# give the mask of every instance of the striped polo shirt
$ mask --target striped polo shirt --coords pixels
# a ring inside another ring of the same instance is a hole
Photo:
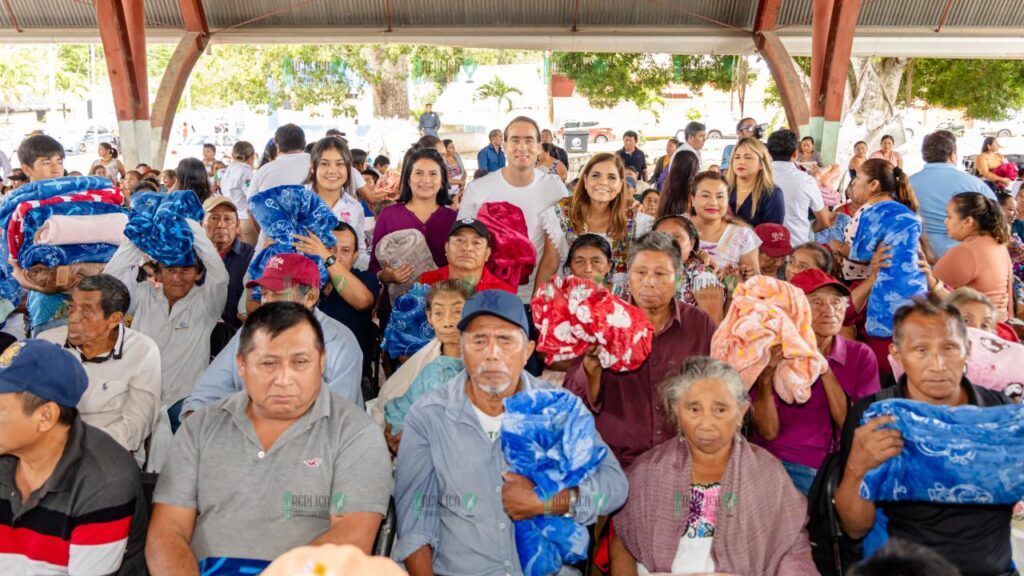
[[[143,551],[148,513],[137,466],[129,453],[107,434],[83,423],[77,415],[70,428],[62,456],[53,472],[43,485],[24,501],[14,479],[18,459],[10,455],[0,455],[0,573],[13,576],[38,576],[92,574],[143,574],[145,563]]]

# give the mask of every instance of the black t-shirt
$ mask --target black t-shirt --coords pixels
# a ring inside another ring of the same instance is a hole
[[[879,502],[876,506],[888,516],[888,534],[890,538],[899,537],[931,548],[956,566],[964,576],[998,575],[1008,572],[1011,562],[1010,529],[1012,506],[1002,505],[972,505],[913,502]],[[876,401],[877,394],[860,399],[850,410],[843,429],[840,452],[840,475],[844,473],[856,428],[860,426],[862,416],[869,406]],[[1010,399],[1000,393],[974,386],[965,377],[960,384],[966,390],[969,404],[977,406],[997,406],[1011,403]],[[906,398],[906,376],[902,376],[892,397]]]
[[[372,331],[372,306],[364,311],[358,311],[346,302],[336,290],[332,289],[329,295],[322,295],[318,306],[323,313],[346,326],[354,334],[360,345],[363,357],[363,376],[369,375],[373,350]],[[352,270],[357,279],[376,297],[380,291],[380,285],[375,275],[368,271]]]

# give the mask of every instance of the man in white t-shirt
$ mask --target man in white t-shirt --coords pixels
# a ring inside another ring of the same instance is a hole
[[[521,116],[510,121],[504,132],[504,144],[508,164],[502,169],[470,182],[464,191],[458,218],[475,218],[482,204],[486,202],[508,202],[520,208],[524,214],[528,234],[536,249],[538,257],[543,253],[545,234],[540,222],[540,213],[568,194],[568,190],[557,176],[535,168],[540,148],[540,130],[536,122],[529,117]],[[528,283],[518,287],[518,294],[523,303],[529,303],[532,294],[536,269],[535,267]]]
[[[812,234],[832,225],[832,215],[825,207],[820,189],[815,179],[798,168],[794,161],[800,138],[792,131],[783,129],[772,133],[767,140],[767,147],[773,159],[772,168],[775,184],[782,191],[785,205],[785,216],[784,223],[790,234],[791,243],[793,247],[815,240]],[[813,224],[809,216],[813,214]]]

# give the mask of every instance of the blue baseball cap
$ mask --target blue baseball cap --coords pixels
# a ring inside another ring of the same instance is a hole
[[[26,392],[64,407],[72,408],[77,406],[88,385],[88,377],[80,361],[61,347],[48,341],[37,339],[28,339],[12,343],[0,356],[0,394]]]
[[[486,315],[494,316],[520,326],[529,338],[529,325],[524,306],[520,299],[515,294],[502,290],[491,289],[482,291],[475,294],[467,301],[463,308],[462,316],[457,326],[460,331],[465,330],[466,326],[477,316]]]

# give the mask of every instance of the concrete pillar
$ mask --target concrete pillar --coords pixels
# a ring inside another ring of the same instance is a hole
[[[146,63],[144,7],[143,0],[96,0],[97,17],[115,104],[123,162],[129,170],[138,163],[150,161],[150,131],[147,68]]]
[[[861,6],[861,0],[814,0],[812,39],[812,76],[810,100],[811,119],[808,134],[815,138],[816,147],[827,164],[835,161],[844,98],[853,40]]]
[[[209,35],[202,32],[186,32],[178,44],[165,70],[154,102],[151,123],[152,128],[151,139],[151,156],[154,167],[162,169],[177,107],[189,77],[196,63],[209,41]]]
[[[807,99],[794,61],[777,35],[773,30],[755,33],[755,44],[759,53],[768,65],[780,94],[787,117],[789,128],[801,134],[807,133],[809,121],[809,112]]]

